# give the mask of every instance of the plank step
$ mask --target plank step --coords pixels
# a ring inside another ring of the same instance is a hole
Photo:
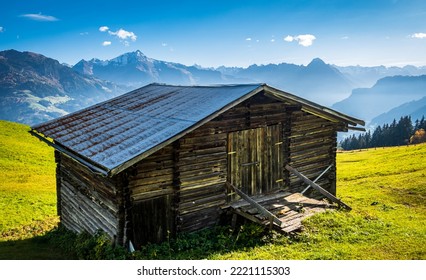
[[[333,206],[329,204],[325,201],[307,197],[299,193],[293,193],[280,196],[276,194],[271,196],[269,200],[264,197],[256,197],[256,201],[259,200],[259,204],[265,209],[269,211],[282,223],[279,227],[277,223],[274,223],[273,229],[285,234],[302,229],[302,220],[317,213],[325,211],[329,209],[333,209]],[[256,208],[251,205],[239,202],[232,207],[236,213],[252,221],[264,226],[268,226],[270,224],[270,220]]]

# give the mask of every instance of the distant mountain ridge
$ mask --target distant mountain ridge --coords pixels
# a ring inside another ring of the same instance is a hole
[[[382,78],[371,88],[362,88],[354,89],[351,96],[331,106],[335,109],[365,120],[369,123],[373,118],[405,103],[421,99],[426,95],[426,75],[422,75],[420,76],[397,76]]]
[[[124,91],[124,89],[119,87],[112,83],[78,73],[70,68],[61,64],[56,60],[31,52],[21,52],[14,50],[0,51],[0,119],[30,124],[46,121],[54,118],[110,98]]]
[[[285,63],[261,65],[252,65],[246,68],[236,67],[205,68],[195,65],[191,66],[149,58],[140,51],[129,52],[108,60],[93,59],[80,61],[72,67],[62,64],[55,60],[36,53],[10,50],[0,52],[0,119],[32,124],[48,120],[83,108],[90,105],[153,82],[186,85],[198,85],[248,83],[265,83],[350,115],[369,121],[376,117],[389,111],[392,116],[403,112],[406,116],[414,106],[422,113],[424,107],[415,105],[425,96],[426,86],[424,81],[426,74],[426,67],[407,66],[403,67],[371,67],[353,66],[341,67],[328,64],[319,58],[315,58],[307,66]],[[359,87],[372,82],[377,77],[382,77],[371,87]],[[407,102],[413,102],[409,105],[396,108]],[[389,74],[399,74],[389,78]]]
[[[185,85],[205,84],[226,83],[234,83],[239,81],[223,74],[219,71],[211,69],[204,69],[193,66],[187,66],[177,63],[167,62],[146,57],[141,51],[137,51],[124,54],[110,60],[100,60],[95,58],[88,61],[82,60],[72,67],[73,69],[83,74],[92,76],[111,81],[118,84],[124,84],[133,88],[140,87],[149,83],[155,82]]]
[[[230,68],[222,67],[217,69],[239,78],[250,79],[256,82],[264,82],[282,89],[324,105],[329,106],[336,102],[341,100],[349,95],[353,87],[349,79],[340,73],[338,69],[326,63],[319,58],[314,58],[307,66],[283,63],[277,64],[259,65],[252,65],[247,68],[238,68],[234,67]]]
[[[419,119],[426,115],[426,96],[423,98],[409,102],[403,104],[399,106],[394,108],[389,111],[378,116],[372,119],[371,126],[375,127],[388,123],[392,123],[393,119],[398,120],[402,116],[410,116],[412,121]]]
[[[416,67],[412,65],[407,65],[403,67],[399,67],[391,66],[393,67],[377,66],[370,67],[358,66],[340,66],[332,65],[337,69],[351,81],[358,88],[363,88],[372,87],[379,80],[386,77],[395,76],[418,76],[426,74],[426,66],[420,67]]]
[[[248,83],[259,82],[268,84],[291,92],[325,105],[330,105],[348,96],[353,86],[350,81],[334,67],[317,58],[306,66],[282,63],[281,64],[253,65],[247,68],[231,67],[219,67],[215,69],[190,66],[148,58],[141,51],[137,51],[124,54],[109,60],[100,60],[95,58],[87,61],[83,60],[74,65],[73,69],[83,74],[90,75],[119,84],[124,84],[134,87],[138,87],[153,82],[167,83],[184,85],[209,84]]]

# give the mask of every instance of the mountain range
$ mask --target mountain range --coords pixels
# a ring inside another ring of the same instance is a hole
[[[419,120],[424,116],[426,118],[426,95],[423,98],[405,103],[375,117],[371,120],[370,125],[372,127],[376,127],[383,124],[388,123],[392,123],[393,119],[399,121],[400,117],[409,115],[412,121]]]
[[[332,65],[349,79],[357,88],[368,88],[373,86],[378,80],[386,77],[395,76],[417,76],[426,74],[426,66],[420,67],[416,67],[411,65],[407,65],[403,67],[395,67],[375,66],[371,67],[351,66],[340,66]]]
[[[185,85],[204,84],[231,83],[239,82],[238,80],[223,74],[219,71],[211,69],[205,69],[194,66],[187,66],[177,63],[167,62],[146,57],[139,49],[138,51],[127,53],[110,60],[106,60],[92,59],[88,61],[82,60],[72,67],[72,69],[82,74],[114,82],[114,83],[127,85],[136,88],[153,82]]]
[[[245,83],[266,83],[302,96],[319,103],[330,105],[349,95],[353,86],[349,80],[334,67],[317,58],[306,66],[282,63],[281,64],[253,65],[247,68],[228,67],[220,67],[216,69],[204,68],[197,66],[186,66],[181,64],[152,59],[147,57],[140,51],[125,54],[110,60],[92,59],[88,61],[82,59],[72,68],[82,74],[93,76],[116,83],[139,87],[148,83],[154,82],[187,85],[204,84]]]
[[[61,64],[56,60],[31,52],[19,52],[14,50],[0,51],[0,119],[30,124],[41,122],[69,113],[115,96],[126,91],[126,89],[108,81],[104,81],[97,78],[81,74],[68,67]]]
[[[334,104],[332,108],[346,113],[353,116],[361,118],[368,122],[372,121],[373,118],[405,103],[410,102],[416,103],[416,101],[426,96],[426,75],[422,75],[418,76],[398,76],[386,77],[378,80],[374,86],[370,88],[362,88],[354,89],[349,97],[341,101]],[[413,106],[407,106],[399,108],[397,111],[406,115],[411,115]],[[375,119],[376,124],[381,124],[380,119]],[[399,119],[399,115],[394,117]]]
[[[245,83],[265,83],[340,111],[369,121],[389,111],[389,115],[374,121],[380,121],[396,114],[411,114],[411,110],[423,112],[424,107],[415,106],[426,94],[426,67],[407,66],[403,67],[373,67],[351,66],[342,67],[328,64],[316,57],[307,66],[284,63],[261,65],[252,65],[246,68],[236,67],[205,68],[195,65],[191,66],[149,58],[140,51],[130,52],[109,60],[102,60],[95,58],[88,60],[82,60],[73,66],[64,65],[55,60],[36,53],[9,50],[0,52],[0,118],[29,124],[33,124],[57,117],[153,82],[183,85]],[[392,113],[392,109],[408,102],[413,102],[413,104],[403,106]]]

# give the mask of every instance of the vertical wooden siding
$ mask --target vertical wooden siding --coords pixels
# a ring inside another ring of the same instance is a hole
[[[282,126],[279,124],[258,128],[228,133],[228,157],[229,161],[228,168],[230,183],[249,195],[255,195],[270,192],[284,186],[283,172],[282,168],[283,164],[282,137]]]

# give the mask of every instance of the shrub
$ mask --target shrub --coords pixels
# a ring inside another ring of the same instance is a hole
[[[410,137],[410,144],[417,144],[426,142],[426,133],[424,129],[420,129],[416,131],[415,131],[414,135]]]

